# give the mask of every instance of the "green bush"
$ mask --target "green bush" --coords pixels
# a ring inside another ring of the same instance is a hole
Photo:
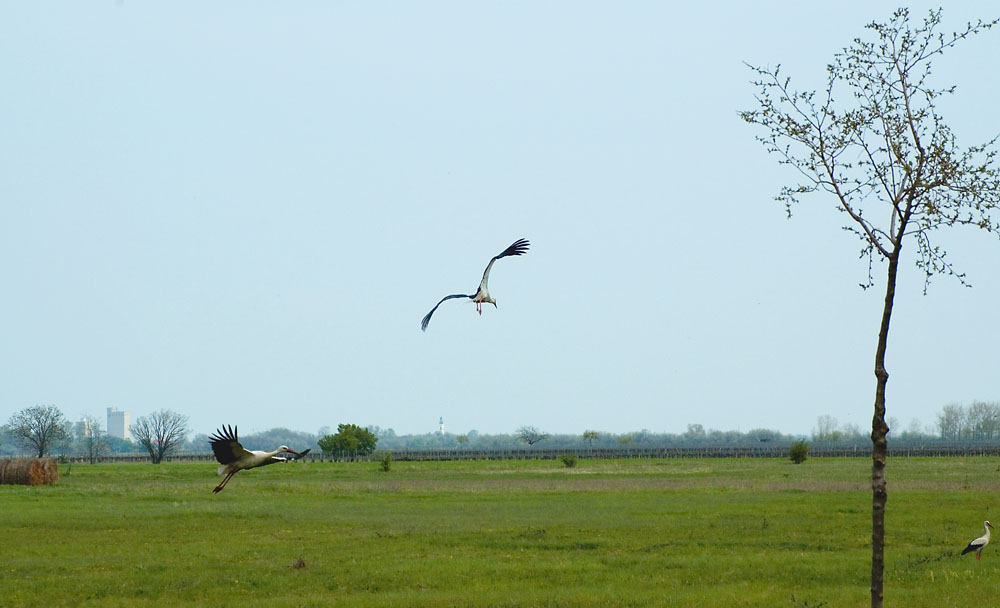
[[[385,472],[391,471],[390,470],[392,462],[392,453],[389,451],[385,451],[382,455],[380,462],[380,469]]]
[[[577,455],[574,453],[567,453],[560,456],[564,465],[569,468],[575,467],[577,463]]]
[[[810,447],[808,443],[800,440],[792,443],[789,449],[789,453],[791,461],[796,464],[800,464],[806,460]]]
[[[376,436],[367,429],[353,424],[338,424],[338,433],[321,437],[317,442],[326,456],[335,458],[352,457],[371,454],[374,450],[378,440]]]

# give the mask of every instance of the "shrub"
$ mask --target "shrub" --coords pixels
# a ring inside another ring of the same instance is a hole
[[[561,455],[561,459],[564,465],[569,468],[575,467],[577,463],[577,455],[574,453],[567,453]]]
[[[338,424],[338,433],[321,437],[317,442],[319,446],[328,457],[339,458],[362,456],[370,454],[374,451],[378,440],[376,436],[367,429],[353,424]]]
[[[807,442],[800,440],[792,443],[789,449],[790,460],[795,464],[800,464],[806,460],[810,447]]]
[[[382,454],[380,462],[380,469],[385,472],[391,471],[390,470],[392,462],[392,453],[389,451],[387,451]]]

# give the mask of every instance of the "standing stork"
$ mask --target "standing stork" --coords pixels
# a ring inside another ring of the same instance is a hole
[[[962,556],[975,550],[977,562],[980,559],[981,553],[990,541],[990,530],[994,526],[988,521],[984,522],[985,533],[984,535],[971,541],[966,548],[961,552]]]
[[[488,280],[490,271],[494,263],[499,259],[509,256],[519,256],[525,253],[529,247],[529,241],[523,238],[516,241],[503,251],[491,259],[485,270],[480,284],[475,294],[452,294],[441,299],[421,321],[421,329],[425,331],[433,314],[444,301],[456,298],[467,298],[476,303],[477,312],[481,315],[483,303],[490,303],[496,307],[496,300],[491,297],[488,291]]]
[[[226,475],[223,480],[212,492],[219,493],[234,474],[241,470],[254,468],[295,459],[305,455],[309,450],[299,453],[283,445],[271,452],[257,451],[248,451],[238,442],[237,430],[223,425],[215,434],[209,437],[212,449],[217,460],[221,465],[218,470],[219,475]],[[278,454],[291,453],[297,458],[287,458]]]

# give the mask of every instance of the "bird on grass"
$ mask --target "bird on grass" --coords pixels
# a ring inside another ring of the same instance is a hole
[[[977,561],[979,560],[982,552],[989,542],[990,538],[990,530],[994,526],[988,521],[984,522],[985,533],[984,535],[971,541],[966,548],[962,551],[962,555],[975,551]]]
[[[484,272],[480,285],[475,294],[452,294],[441,299],[421,321],[421,329],[425,331],[433,314],[441,304],[447,300],[457,298],[466,298],[476,303],[477,312],[482,315],[482,303],[493,304],[496,308],[496,300],[491,297],[488,290],[488,280],[490,271],[494,263],[499,259],[510,256],[519,256],[528,251],[529,241],[523,238],[516,241],[503,251],[491,259]]]
[[[226,475],[223,480],[212,492],[217,493],[221,491],[233,475],[239,471],[300,458],[310,451],[298,452],[283,445],[271,452],[259,451],[248,451],[238,442],[237,429],[223,425],[215,434],[209,437],[212,449],[217,460],[221,465],[218,470],[218,475]],[[295,457],[282,456],[287,453]]]

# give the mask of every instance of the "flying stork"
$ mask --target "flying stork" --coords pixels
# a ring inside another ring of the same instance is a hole
[[[975,550],[977,561],[980,560],[981,552],[988,545],[990,538],[990,530],[994,526],[988,521],[984,522],[985,533],[984,535],[971,541],[966,548],[961,552],[962,556]]]
[[[306,450],[300,453],[283,445],[271,452],[257,451],[248,451],[238,442],[237,430],[223,425],[215,434],[209,437],[212,449],[217,460],[221,465],[218,470],[219,475],[226,475],[222,482],[212,492],[217,493],[221,491],[233,475],[239,471],[300,458],[311,450]],[[279,455],[285,453],[294,454],[294,459]]]
[[[528,250],[529,241],[523,238],[516,241],[503,251],[491,259],[483,274],[481,282],[475,294],[470,295],[464,294],[452,294],[441,299],[421,321],[421,329],[425,331],[433,314],[444,301],[456,298],[467,298],[476,303],[477,312],[481,315],[483,303],[490,303],[496,307],[496,300],[491,297],[488,291],[488,280],[490,271],[496,260],[509,256],[520,256]]]

